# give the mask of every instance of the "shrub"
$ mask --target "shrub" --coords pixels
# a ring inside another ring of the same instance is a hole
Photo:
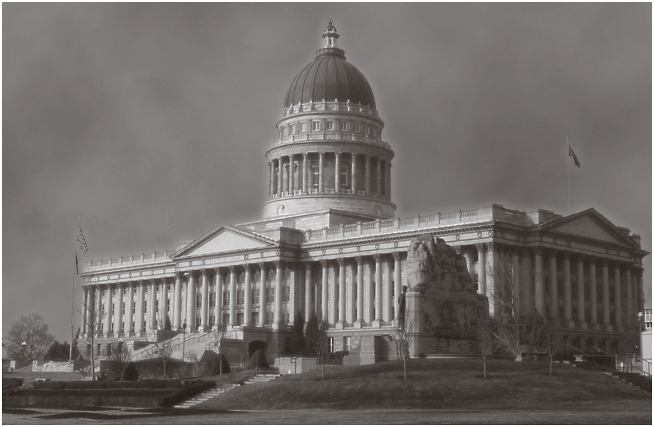
[[[134,362],[130,362],[127,366],[122,374],[122,381],[134,381],[138,380],[139,376],[139,373],[137,368]]]
[[[227,359],[224,354],[218,354],[210,350],[208,350],[203,353],[199,366],[199,376],[208,376],[224,374],[228,374],[232,372],[231,371],[229,363]]]
[[[163,389],[182,388],[182,380],[163,380],[149,379],[138,381],[61,381],[39,382],[34,383],[34,390],[88,390],[92,389],[96,390],[101,389]]]
[[[23,385],[23,379],[21,378],[3,378],[2,381],[2,389],[3,395],[9,394],[10,393],[15,389]]]

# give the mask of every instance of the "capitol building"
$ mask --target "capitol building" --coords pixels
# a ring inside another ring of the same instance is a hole
[[[211,345],[220,329],[232,355],[248,356],[262,348],[268,361],[291,352],[291,327],[298,311],[307,319],[312,312],[329,323],[329,352],[347,351],[344,362],[355,364],[372,363],[392,357],[391,342],[398,329],[399,297],[407,280],[407,248],[418,236],[429,235],[442,239],[462,256],[479,294],[487,296],[492,316],[499,311],[494,298],[503,265],[510,265],[521,290],[521,308],[535,307],[542,315],[558,317],[566,343],[585,352],[593,346],[614,355],[637,327],[644,303],[642,258],[649,253],[641,249],[640,236],[614,224],[593,208],[564,216],[544,209],[529,213],[496,204],[451,212],[431,212],[414,217],[396,217],[391,188],[391,173],[417,173],[392,169],[393,145],[383,139],[384,121],[379,117],[371,84],[338,47],[339,35],[330,21],[315,59],[294,76],[285,97],[274,143],[261,149],[267,160],[268,182],[268,194],[260,220],[234,225],[222,225],[175,250],[85,262],[83,266],[83,317],[95,317],[99,328],[89,328],[93,322],[81,321],[80,349],[90,350],[90,334],[96,334],[94,350],[110,353],[117,342],[125,343],[135,358],[145,354],[153,341],[168,339],[190,346]],[[434,341],[423,346],[429,354],[449,352]],[[165,316],[169,316],[172,332],[163,334]]]

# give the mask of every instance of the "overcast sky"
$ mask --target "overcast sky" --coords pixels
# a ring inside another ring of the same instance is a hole
[[[333,17],[347,59],[364,73],[371,85],[385,126],[383,137],[397,153],[393,161],[392,192],[399,216],[481,207],[495,203],[525,211],[543,208],[566,214],[568,166],[573,213],[593,207],[614,223],[641,235],[643,248],[651,252],[652,216],[651,4],[156,4],[57,4],[3,3],[3,269],[3,335],[10,321],[32,310],[42,314],[59,340],[70,339],[69,324],[77,214],[90,247],[86,259],[161,251],[181,241],[194,239],[217,226],[259,218],[267,195],[267,164],[263,153],[278,134],[274,126],[280,118],[286,91],[296,73],[313,60],[329,16]],[[567,155],[566,134],[582,165],[574,169]],[[645,286],[651,288],[651,258],[646,258]],[[165,233],[166,207],[169,212],[171,232]]]

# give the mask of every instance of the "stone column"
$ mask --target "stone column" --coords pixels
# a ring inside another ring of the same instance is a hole
[[[311,263],[307,262],[305,265],[305,296],[304,313],[305,319],[309,320],[308,319],[313,311],[312,300],[313,300],[312,295],[313,286],[312,283],[312,269]]]
[[[592,329],[597,330],[599,329],[599,325],[597,319],[597,307],[598,303],[597,298],[596,266],[596,257],[589,257],[588,261],[589,267],[589,289],[590,293],[589,297],[590,311],[589,315],[590,317],[590,322]]]
[[[173,318],[173,322],[172,329],[178,331],[181,327],[181,313],[182,303],[181,299],[182,291],[182,277],[181,273],[176,273],[175,279],[174,292],[173,311],[174,309]]]
[[[283,157],[278,158],[278,173],[277,192],[278,196],[281,196],[283,191]]]
[[[636,317],[633,308],[633,294],[631,276],[631,271],[630,266],[627,266],[625,270],[625,276],[626,300],[625,309],[627,322],[626,327],[630,328],[634,325]]]
[[[187,313],[186,318],[187,328],[187,332],[191,332],[196,330],[196,325],[195,321],[196,317],[196,281],[195,272],[189,272],[188,276],[187,289]]]
[[[123,329],[122,326],[123,320],[122,322],[123,314],[122,306],[123,300],[123,283],[116,283],[116,298],[114,314],[114,337],[118,338]]]
[[[609,287],[608,264],[606,260],[601,260],[602,276],[602,292],[603,324],[606,331],[612,331],[613,329],[610,320],[610,306]]]
[[[325,260],[321,260],[322,271],[321,286],[321,298],[322,312],[322,316],[321,320],[326,321],[328,320],[328,262]]]
[[[245,271],[244,290],[244,319],[243,326],[250,326],[251,322],[251,314],[252,304],[251,295],[252,273],[250,264],[245,264],[244,267]]]
[[[215,322],[211,330],[217,330],[220,328],[224,329],[226,325],[222,324],[222,291],[223,276],[220,268],[214,268],[215,290],[216,294],[215,301],[214,312]]]
[[[339,267],[338,286],[338,321],[336,327],[342,329],[345,323],[346,305],[346,284],[345,280],[346,276],[345,266],[345,262],[343,258],[337,259]]]
[[[486,295],[486,248],[485,244],[476,244],[475,247],[478,252],[478,282],[479,286],[478,293],[482,295]]]
[[[393,252],[394,264],[394,296],[393,300],[394,308],[394,315],[393,317],[397,322],[399,313],[399,298],[402,292],[401,285],[401,252]]]
[[[334,178],[335,192],[336,194],[340,193],[340,162],[341,152],[335,152],[335,167]]]
[[[644,312],[644,301],[643,278],[643,269],[640,267],[636,273],[637,293],[637,311]]]
[[[103,334],[105,338],[109,336],[109,332],[111,328],[112,310],[112,285],[108,284],[106,287],[105,298],[105,308],[104,319]]]
[[[206,269],[201,272],[201,311],[200,316],[201,320],[200,331],[204,331],[208,330],[208,316],[209,294],[209,288],[208,273]]]
[[[230,276],[229,293],[230,297],[229,312],[229,327],[232,328],[236,325],[236,301],[237,297],[236,292],[236,282],[237,280],[236,273],[237,275],[235,266],[229,266]]]
[[[366,196],[370,196],[370,188],[371,184],[370,179],[370,157],[369,155],[365,155],[365,192]]]
[[[149,304],[148,315],[148,326],[150,330],[157,330],[157,322],[156,315],[157,317],[156,302],[156,297],[157,291],[156,293],[157,286],[155,280],[151,278],[149,289],[149,299],[148,306]]]
[[[614,304],[615,324],[619,332],[623,332],[622,323],[622,309],[621,298],[620,265],[616,263],[614,267]]]
[[[584,260],[583,255],[578,255],[577,258],[577,310],[579,327],[583,329],[587,329],[587,324],[585,316],[585,292],[584,269]]]
[[[124,334],[127,338],[133,334],[133,302],[134,304],[133,295],[133,283],[129,282],[125,284],[126,294],[127,298],[125,304],[125,321]]]
[[[355,260],[350,258],[347,263],[346,268],[346,313],[345,320],[347,324],[353,325],[356,319],[355,315],[356,309],[356,293],[357,289],[356,278],[357,280],[356,264]]]
[[[269,163],[269,196],[272,197],[274,193],[274,160],[270,162]]]
[[[161,326],[163,329],[165,326],[165,320],[168,315],[168,309],[169,311],[168,302],[168,278],[162,278],[160,299],[161,301],[160,306],[161,310],[161,321],[163,322]]]
[[[356,264],[356,268],[355,272],[356,276],[356,297],[354,302],[356,309],[356,316],[353,316],[354,320],[354,328],[360,328],[362,324],[363,320],[364,304],[363,306],[364,296],[364,280],[363,261],[362,257],[358,256],[355,258]]]
[[[499,264],[498,265],[499,257],[499,244],[491,242],[486,244],[486,264],[488,268],[488,271],[486,275],[486,293],[489,303],[489,313],[492,315],[499,315],[501,307],[499,304],[495,304],[495,300],[497,293],[496,286],[501,285],[502,281],[501,280]]]
[[[143,280],[138,281],[137,310],[136,315],[135,328],[136,336],[141,337],[144,330],[144,323],[145,289],[146,285]]]
[[[386,315],[381,317],[382,320],[389,322],[393,320],[393,309],[394,305],[393,301],[394,287],[392,276],[393,268],[393,259],[388,256],[384,258],[383,267],[383,275],[387,276],[387,281],[385,286],[383,286],[384,292],[383,310]]]
[[[376,170],[377,176],[377,190],[376,188],[377,196],[380,197],[381,196],[382,184],[382,177],[381,172],[382,168],[381,159],[377,157],[377,163],[376,161],[377,168],[377,172]]]
[[[545,298],[543,274],[543,249],[538,247],[534,249],[534,269],[535,273],[534,282],[535,306],[537,310],[541,315],[545,316]]]
[[[323,194],[324,190],[324,152],[320,151],[322,152],[319,152],[319,179],[318,192]]]
[[[91,331],[96,337],[100,337],[99,330],[100,326],[99,326],[103,319],[102,316],[102,306],[101,302],[102,294],[102,285],[96,285],[94,295],[95,296],[94,301],[95,305],[94,320],[93,324],[95,329]]]
[[[82,307],[83,312],[83,316],[82,327],[81,332],[83,337],[88,337],[89,325],[90,323],[89,319],[91,319],[90,300],[91,295],[89,286],[83,286],[84,293],[83,308]]]
[[[514,248],[510,250],[511,258],[512,277],[510,285],[514,286],[512,292],[516,296],[517,300],[516,303],[516,307],[519,312],[525,312],[526,308],[521,294],[522,290],[525,286],[522,281],[522,277],[520,273],[520,265],[519,248]]]
[[[549,255],[550,267],[549,266],[550,272],[549,271],[550,281],[550,311],[553,319],[558,319],[560,315],[558,309],[558,297],[559,299],[558,290],[557,265],[556,255],[556,251],[552,250]]]
[[[303,194],[309,193],[308,192],[308,153],[304,152],[303,155],[302,177],[302,190]]]
[[[375,265],[375,315],[373,321],[373,327],[381,327],[382,311],[382,275],[381,256],[377,254],[374,255]]]
[[[522,297],[524,309],[528,311],[534,306],[533,283],[533,278],[531,268],[531,250],[524,248],[520,250],[521,259],[520,262],[520,268],[522,288]]]
[[[386,185],[387,187],[386,192],[386,196],[389,200],[391,197],[391,164],[389,160],[386,164],[387,165],[386,174]]]
[[[294,155],[290,153],[289,158],[289,162],[288,183],[288,191],[290,195],[293,195],[294,191]]]
[[[574,328],[574,322],[572,318],[572,294],[571,283],[570,260],[570,253],[563,253],[563,275],[564,287],[563,291],[564,307],[564,315],[565,325],[569,328]]]
[[[260,271],[260,281],[261,279],[260,287],[259,318],[259,322],[258,326],[262,328],[265,324],[266,306],[266,272],[265,263],[262,262],[258,264]]]
[[[356,186],[357,173],[356,162],[356,153],[352,152],[351,154],[352,158],[351,175],[351,188],[352,194],[356,194],[357,189]]]
[[[274,330],[279,330],[281,326],[282,322],[281,314],[282,304],[282,282],[283,270],[282,263],[278,261],[276,263],[275,302],[274,322],[272,326]]]
[[[329,269],[329,276],[328,284],[329,290],[328,295],[329,299],[328,308],[328,321],[330,325],[335,325],[338,320],[336,316],[337,306],[338,301],[336,296],[337,290],[337,284],[336,269],[334,264],[330,262]]]

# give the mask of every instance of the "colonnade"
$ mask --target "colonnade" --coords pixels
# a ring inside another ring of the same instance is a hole
[[[562,250],[535,248],[531,249],[487,243],[461,247],[462,252],[468,261],[468,268],[478,276],[479,292],[488,296],[492,312],[497,315],[502,311],[497,304],[511,285],[521,311],[525,312],[534,306],[543,316],[552,316],[561,320],[562,327],[622,332],[627,327],[632,327],[636,324],[637,314],[643,307],[642,268],[633,264]],[[473,267],[470,261],[474,255],[477,250],[478,263]]]
[[[269,197],[278,197],[299,194],[353,194],[391,198],[391,162],[375,156],[350,152],[326,152],[320,151],[282,156],[269,162]]]
[[[82,333],[85,337],[94,330],[100,337],[145,336],[150,330],[161,329],[166,314],[170,317],[172,330],[179,330],[185,326],[188,331],[216,329],[220,326],[271,326],[274,330],[291,323],[297,310],[302,310],[306,319],[314,310],[321,320],[326,320],[335,327],[368,325],[377,326],[393,320],[399,311],[398,300],[402,279],[402,256],[398,253],[302,263],[269,263],[249,264],[182,273],[172,277],[108,284],[84,286],[84,309],[86,321],[82,324]]]

